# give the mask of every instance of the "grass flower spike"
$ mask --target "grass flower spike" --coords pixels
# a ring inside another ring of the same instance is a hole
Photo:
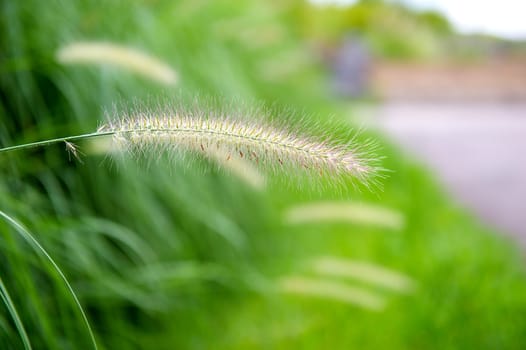
[[[378,169],[374,164],[375,159],[351,142],[350,144],[342,145],[326,139],[322,140],[293,131],[290,127],[266,121],[233,116],[217,112],[177,110],[130,113],[123,117],[112,120],[101,126],[98,131],[102,133],[111,133],[114,140],[118,145],[135,153],[156,152],[177,152],[181,151],[198,152],[208,155],[222,154],[226,161],[241,159],[250,161],[264,170],[275,172],[297,170],[321,176],[348,176],[365,183],[371,179]]]
[[[288,208],[284,214],[284,220],[290,224],[304,224],[327,223],[333,222],[344,223],[359,224],[400,231],[405,227],[405,217],[401,212],[382,206],[370,203],[345,201],[320,201],[295,205]]]
[[[56,142],[65,142],[71,149],[71,141],[102,136],[112,136],[114,150],[126,150],[135,155],[144,153],[151,159],[155,159],[161,154],[199,153],[211,158],[223,157],[223,163],[241,160],[251,162],[264,171],[292,173],[296,171],[319,177],[324,176],[339,178],[349,177],[367,185],[373,179],[379,168],[375,166],[375,158],[354,143],[339,144],[327,139],[320,139],[297,132],[288,126],[263,120],[259,118],[236,117],[233,113],[228,113],[200,110],[193,110],[182,107],[162,110],[146,110],[142,109],[110,115],[107,122],[101,125],[95,133],[67,137],[0,149],[0,153],[11,150],[44,145]]]
[[[58,61],[63,64],[107,64],[124,68],[166,85],[175,85],[177,81],[177,74],[169,65],[150,55],[132,48],[107,42],[75,42],[63,47],[59,49],[56,55]]]

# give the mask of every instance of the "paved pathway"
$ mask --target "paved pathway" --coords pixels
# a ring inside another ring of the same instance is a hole
[[[459,202],[480,216],[483,221],[514,236],[526,247],[526,103],[506,104],[437,104],[392,102],[381,106],[375,121],[395,142],[436,171],[440,179]]]

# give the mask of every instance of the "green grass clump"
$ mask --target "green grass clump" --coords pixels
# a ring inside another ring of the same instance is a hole
[[[0,210],[27,228],[63,272],[82,305],[101,349],[153,348],[158,349],[188,348],[249,349],[391,348],[464,349],[520,348],[526,341],[526,274],[520,254],[507,240],[488,231],[450,203],[430,177],[416,165],[409,162],[379,136],[364,132],[356,141],[378,138],[385,160],[381,166],[394,171],[383,182],[384,191],[355,191],[349,182],[337,187],[322,185],[311,188],[308,180],[298,179],[298,186],[283,186],[284,173],[267,179],[264,189],[208,165],[208,158],[185,162],[166,162],[164,157],[147,165],[125,157],[112,160],[86,143],[78,143],[83,163],[68,158],[64,143],[0,155]],[[347,111],[326,97],[320,69],[310,57],[295,28],[301,4],[292,2],[236,1],[156,1],[152,2],[48,1],[5,1],[0,6],[0,71],[0,147],[94,131],[115,100],[128,104],[151,95],[178,96],[180,88],[190,96],[200,94],[275,104],[275,111],[289,106],[308,115],[336,115],[344,125]],[[93,347],[81,314],[68,288],[52,265],[37,254],[7,221],[0,221],[0,348],[67,349]],[[65,65],[56,60],[57,51],[73,42],[112,42],[160,58],[177,73],[177,85],[166,85],[125,67],[113,64]],[[354,212],[353,220],[290,222],[291,208],[314,203],[345,200],[384,210],[375,211],[376,218],[390,223],[372,225]],[[411,290],[404,293],[367,279],[328,274],[312,266],[318,257],[362,262],[395,272],[399,280],[411,281]],[[316,296],[280,289],[287,276],[298,276],[307,281],[324,281]],[[357,289],[365,299],[380,301],[377,313],[327,295]],[[332,135],[338,140],[350,131],[342,129]]]

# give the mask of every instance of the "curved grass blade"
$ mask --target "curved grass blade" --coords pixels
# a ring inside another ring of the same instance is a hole
[[[0,278],[0,297],[3,301],[12,317],[21,339],[24,346],[24,349],[28,350],[32,349],[31,343],[28,336],[24,326],[19,316],[15,306],[1,277]]]
[[[48,253],[29,231],[25,227],[19,223],[17,221],[1,210],[0,211],[0,216],[4,218],[22,237],[25,240],[38,252],[44,256],[50,263],[57,272],[61,278],[64,282],[80,312],[84,323],[85,323],[91,341],[95,350],[99,349],[98,348],[94,334],[90,325],[86,314],[80,303],[79,299],[62,271]]]

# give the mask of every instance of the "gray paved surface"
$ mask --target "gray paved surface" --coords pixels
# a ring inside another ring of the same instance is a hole
[[[376,113],[375,123],[403,148],[434,169],[445,186],[460,203],[476,214],[485,222],[513,236],[526,248],[526,103],[506,104],[425,104],[395,102],[383,104]]]

